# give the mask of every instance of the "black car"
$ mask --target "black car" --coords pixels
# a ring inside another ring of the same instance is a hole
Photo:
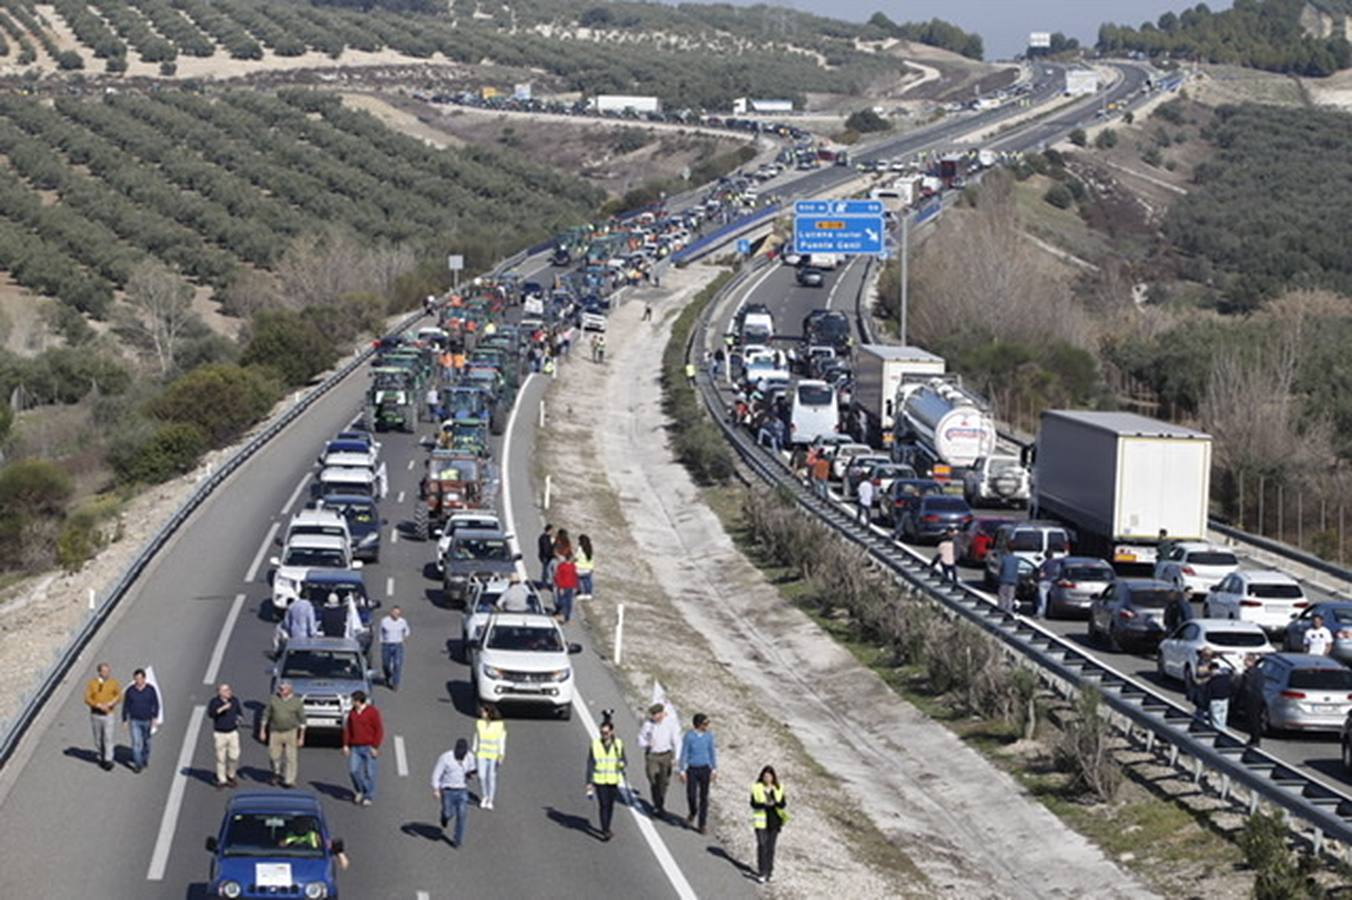
[[[911,541],[926,540],[937,540],[950,528],[958,531],[966,527],[973,517],[972,510],[963,498],[939,493],[931,493],[922,496],[908,506],[901,519],[901,529],[906,539]]]
[[[822,287],[824,284],[824,276],[822,270],[810,266],[806,266],[799,269],[796,276],[797,281],[799,285],[807,287]]]
[[[820,309],[811,311],[805,318],[803,324],[804,338],[809,345],[820,345],[831,346],[839,350],[850,347],[851,341],[851,328],[849,316],[842,312]]]
[[[322,501],[323,508],[341,513],[347,521],[351,542],[353,558],[369,562],[379,562],[381,547],[381,533],[384,522],[380,515],[374,499],[368,496],[336,494],[325,497]]]
[[[1119,578],[1091,602],[1089,613],[1088,637],[1091,643],[1097,644],[1105,641],[1115,649],[1130,649],[1153,650],[1166,635],[1166,611],[1172,602],[1185,601],[1184,595],[1171,583],[1151,579]]]
[[[570,265],[572,261],[571,255],[566,247],[559,247],[555,249],[550,258],[550,264],[555,267],[566,267]]]
[[[903,520],[906,514],[919,499],[930,494],[943,494],[943,487],[939,482],[928,479],[910,478],[898,478],[893,481],[889,487],[887,496],[882,504],[882,518],[890,524],[895,525]]]

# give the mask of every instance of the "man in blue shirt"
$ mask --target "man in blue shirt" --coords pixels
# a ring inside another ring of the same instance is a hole
[[[1017,592],[1020,575],[1019,557],[1012,552],[1006,550],[1001,557],[999,565],[998,584],[998,598],[1000,610],[1010,613],[1015,612]]]
[[[686,823],[693,827],[698,820],[698,831],[703,835],[706,831],[710,782],[716,778],[717,762],[714,734],[708,730],[709,720],[707,715],[700,713],[693,717],[693,728],[684,734],[680,756],[680,778],[686,785],[689,814]]]
[[[138,773],[146,767],[150,754],[152,727],[160,712],[160,704],[156,688],[148,683],[145,670],[137,668],[134,673],[133,683],[125,692],[123,704],[123,720],[127,723],[130,733],[132,749],[130,768]]]

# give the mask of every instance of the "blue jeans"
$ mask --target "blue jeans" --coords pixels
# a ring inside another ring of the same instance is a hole
[[[1221,699],[1209,701],[1209,716],[1211,724],[1215,727],[1221,729],[1226,728],[1228,716],[1229,699]]]
[[[561,616],[564,622],[571,621],[572,610],[575,590],[559,588],[555,591],[556,597],[555,604],[556,610]]]
[[[128,719],[131,743],[131,764],[138,768],[146,767],[150,755],[152,735],[152,720]]]
[[[441,788],[441,817],[446,820],[454,819],[453,843],[457,846],[462,846],[468,814],[468,790],[464,788]]]
[[[588,597],[592,597],[594,588],[593,581],[593,572],[579,572],[579,594]]]
[[[381,643],[382,668],[387,686],[397,688],[401,679],[405,650],[403,642],[397,643]]]
[[[348,761],[349,772],[355,792],[373,800],[375,792],[378,767],[378,758],[372,755],[372,746],[351,746]]]
[[[1048,609],[1048,599],[1051,587],[1051,582],[1043,580],[1038,582],[1038,601],[1036,614],[1038,618],[1046,618]]]
[[[482,787],[482,798],[491,804],[495,801],[496,787],[496,776],[498,760],[478,757],[477,762],[477,771]]]

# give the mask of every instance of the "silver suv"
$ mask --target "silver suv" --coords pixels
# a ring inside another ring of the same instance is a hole
[[[313,638],[291,640],[273,668],[271,690],[274,694],[280,681],[289,681],[304,703],[307,729],[340,730],[350,707],[352,691],[362,690],[370,697],[374,670],[370,668],[358,642],[348,638]]]
[[[1031,563],[1036,568],[1050,558],[1068,555],[1070,551],[1071,538],[1066,528],[1060,524],[1031,521],[1009,523],[999,527],[985,558],[984,580],[988,589],[993,589],[998,580],[1003,554],[1012,553]]]

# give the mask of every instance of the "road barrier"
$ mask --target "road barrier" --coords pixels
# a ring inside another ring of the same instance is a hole
[[[735,220],[704,236],[671,255],[672,264],[679,266],[692,262],[747,231],[760,226],[780,213],[783,207],[781,203],[777,202],[755,212]]]

